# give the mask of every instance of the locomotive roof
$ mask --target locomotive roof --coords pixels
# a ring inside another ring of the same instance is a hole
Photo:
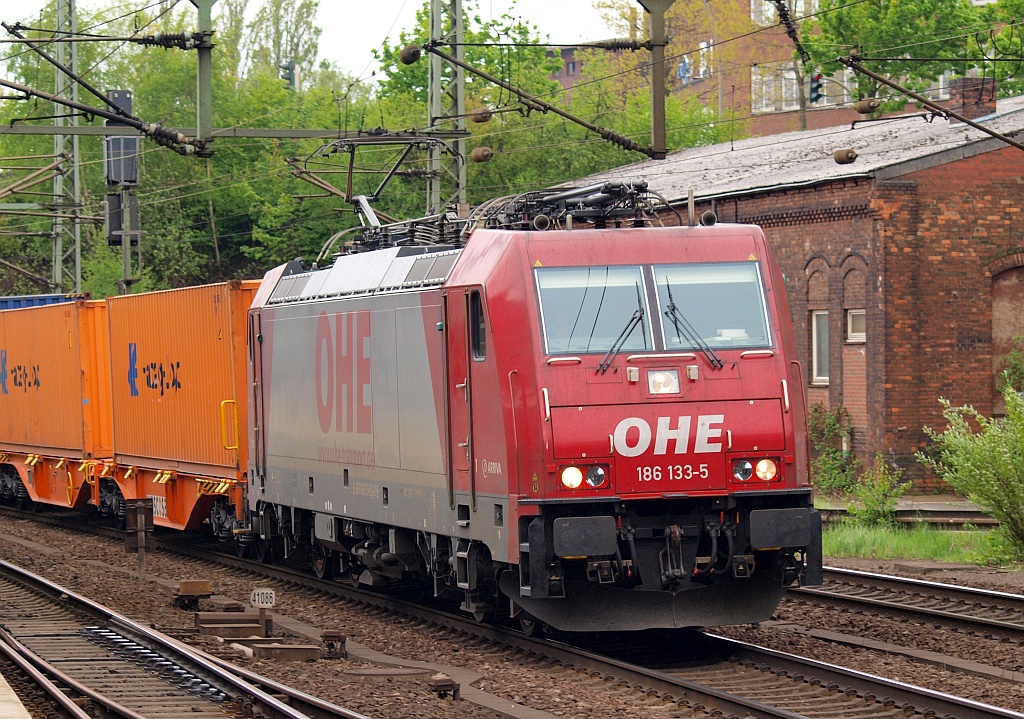
[[[447,278],[460,252],[458,248],[447,246],[409,246],[388,248],[374,251],[341,256],[328,268],[290,274],[282,273],[266,301],[267,306],[319,298],[370,295],[380,292],[441,286]]]
[[[937,120],[929,122],[918,116],[905,116],[858,124],[854,129],[849,125],[751,138],[734,142],[686,149],[671,153],[665,160],[647,160],[575,180],[572,184],[589,184],[611,179],[630,181],[645,180],[672,203],[684,202],[692,188],[698,200],[810,185],[847,178],[868,177],[882,180],[1005,147],[1004,143],[966,125]],[[1007,136],[1024,129],[1024,95],[999,101],[996,113],[976,121]],[[859,154],[854,164],[838,165],[833,158],[835,151],[850,147]]]

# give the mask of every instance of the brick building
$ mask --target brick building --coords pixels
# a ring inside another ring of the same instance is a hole
[[[938,397],[973,406],[988,416],[1003,411],[994,385],[1000,359],[1012,346],[1012,337],[1024,335],[1024,152],[965,125],[913,117],[789,133],[679,151],[662,161],[646,161],[582,179],[581,184],[610,179],[644,179],[686,216],[687,194],[693,190],[697,214],[713,209],[721,222],[757,223],[763,227],[786,277],[810,403],[847,406],[854,419],[853,449],[863,462],[879,451],[895,460],[922,491],[938,487],[912,457],[929,442],[922,427],[944,428]],[[1024,130],[1024,97],[999,102],[999,112],[983,118],[984,125],[1008,135]],[[852,164],[836,164],[833,152],[850,147],[859,155]]]

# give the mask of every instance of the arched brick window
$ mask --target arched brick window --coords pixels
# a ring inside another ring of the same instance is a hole
[[[863,270],[855,267],[843,275],[843,301],[842,384],[843,404],[849,412],[856,430],[853,435],[855,449],[863,442],[864,430],[869,424],[867,405],[867,344],[869,340],[867,330],[866,275]],[[853,258],[850,262],[863,263],[857,258]]]
[[[994,414],[1001,415],[1005,413],[1005,405],[1000,394],[995,390],[996,380],[1005,367],[1004,356],[1014,350],[1024,350],[1024,342],[1013,339],[1024,336],[1024,266],[1017,266],[1003,270],[992,277],[992,336],[993,358],[993,390],[995,394],[993,406]]]
[[[816,270],[809,275],[807,285],[807,300],[811,355],[810,360],[810,379],[812,385],[825,385],[829,384],[830,356],[828,274],[823,270]]]

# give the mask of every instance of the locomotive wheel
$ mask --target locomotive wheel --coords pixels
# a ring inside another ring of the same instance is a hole
[[[314,540],[312,544],[311,553],[311,562],[312,568],[318,579],[328,580],[334,578],[338,564],[337,559],[332,551],[319,542]]]
[[[272,545],[272,540],[263,538],[258,538],[254,545],[255,558],[262,563],[272,563],[274,560],[274,553]]]
[[[519,627],[522,633],[528,637],[533,637],[539,634],[542,627],[542,622],[527,614],[521,613],[518,618]]]

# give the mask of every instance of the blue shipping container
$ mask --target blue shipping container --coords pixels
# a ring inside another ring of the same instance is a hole
[[[0,310],[4,310],[55,304],[74,301],[78,299],[87,299],[89,295],[81,294],[46,294],[44,295],[8,296],[0,297]]]

